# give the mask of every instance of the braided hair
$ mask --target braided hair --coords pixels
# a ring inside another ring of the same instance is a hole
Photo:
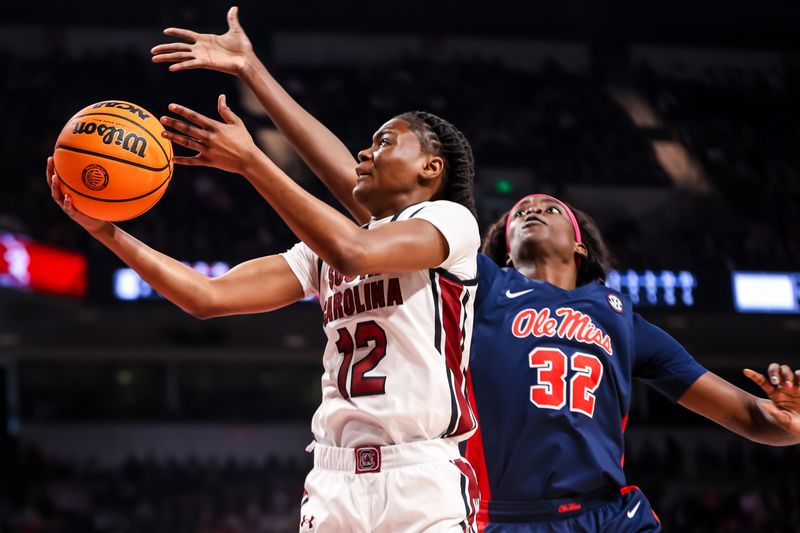
[[[587,258],[581,261],[577,275],[576,288],[593,281],[604,283],[607,273],[613,265],[615,260],[597,225],[591,217],[584,212],[569,206],[575,216],[579,226],[583,242],[587,250]],[[507,261],[506,221],[511,211],[507,211],[488,228],[482,244],[482,252],[500,266],[504,267],[508,266]]]
[[[413,111],[400,114],[396,117],[407,122],[419,140],[423,151],[429,153],[440,156],[444,159],[443,185],[436,197],[458,203],[467,208],[472,214],[476,215],[473,193],[473,184],[475,172],[475,165],[472,150],[468,141],[461,131],[447,121],[431,113],[423,111]]]

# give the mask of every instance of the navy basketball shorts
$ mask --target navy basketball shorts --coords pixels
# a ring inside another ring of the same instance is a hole
[[[485,524],[479,524],[482,533],[623,533],[648,533],[661,531],[661,523],[647,499],[638,487],[624,487],[616,498],[610,500],[593,500],[580,503],[580,510],[574,503],[575,511],[564,511],[546,516],[538,516],[533,520],[523,521],[499,521],[491,520]]]

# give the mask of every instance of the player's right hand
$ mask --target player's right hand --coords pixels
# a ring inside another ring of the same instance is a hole
[[[48,157],[46,169],[46,178],[51,191],[51,195],[56,204],[59,205],[66,214],[90,233],[94,234],[102,229],[106,226],[107,222],[84,215],[73,206],[70,196],[63,194],[59,185],[60,179],[55,169],[53,157]]]
[[[238,7],[234,6],[229,9],[227,16],[228,24],[228,31],[222,35],[202,34],[186,29],[170,27],[164,30],[163,34],[180,38],[190,42],[176,42],[158,45],[151,49],[152,61],[157,63],[164,62],[173,64],[168,67],[170,71],[201,68],[216,70],[238,76],[243,72],[253,53],[252,45],[240,24],[238,18]]]

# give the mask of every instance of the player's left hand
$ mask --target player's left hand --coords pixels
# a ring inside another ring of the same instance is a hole
[[[166,115],[160,118],[162,124],[179,132],[166,131],[161,135],[173,142],[197,152],[194,156],[187,157],[175,156],[173,160],[175,164],[209,166],[235,173],[243,174],[245,169],[261,153],[241,119],[227,106],[226,98],[223,93],[218,99],[218,111],[224,122],[214,120],[183,106],[176,104],[169,104],[169,110],[183,118],[185,122]]]
[[[775,420],[777,424],[790,433],[800,436],[800,369],[794,371],[787,365],[780,365],[776,362],[769,365],[767,373],[769,378],[758,372],[748,369],[744,369],[744,375],[756,383],[767,395],[770,401],[761,403],[762,409]]]

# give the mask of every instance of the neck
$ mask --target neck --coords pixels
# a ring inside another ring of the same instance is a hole
[[[415,191],[398,195],[392,198],[386,203],[379,206],[370,206],[369,210],[372,216],[376,219],[381,219],[393,215],[410,205],[431,200],[430,191]]]
[[[565,262],[561,260],[553,258],[550,259],[544,258],[542,260],[525,262],[519,264],[515,263],[515,268],[522,274],[530,279],[545,281],[560,288],[567,290],[572,290],[576,288],[577,270],[574,262]]]

